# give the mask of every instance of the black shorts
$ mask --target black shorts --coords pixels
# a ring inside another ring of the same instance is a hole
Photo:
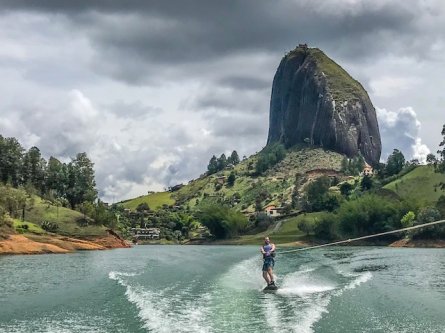
[[[262,271],[268,271],[269,268],[273,268],[274,266],[274,259],[271,257],[266,257],[264,260]]]

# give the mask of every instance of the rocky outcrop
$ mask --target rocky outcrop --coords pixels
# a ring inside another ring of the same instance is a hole
[[[365,89],[336,63],[329,58],[319,49],[302,46],[297,48],[286,55],[282,60],[274,77],[270,107],[270,120],[268,140],[268,144],[279,142],[284,143],[286,147],[302,144],[321,147],[345,154],[351,157],[361,153],[368,163],[375,164],[379,162],[381,151],[381,142],[375,110]]]

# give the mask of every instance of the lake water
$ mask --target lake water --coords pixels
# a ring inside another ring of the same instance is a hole
[[[0,257],[0,332],[256,332],[445,332],[445,249],[405,249],[350,247],[323,249],[277,255],[276,266],[277,284],[281,287],[276,294],[266,294],[261,291],[265,284],[261,277],[261,262],[258,247],[238,246],[138,246],[134,248],[92,252],[81,252],[65,255],[16,256]]]

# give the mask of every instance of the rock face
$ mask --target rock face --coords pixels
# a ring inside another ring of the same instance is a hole
[[[381,152],[381,140],[375,110],[367,93],[359,82],[355,80],[337,64],[318,49],[301,46],[287,54],[282,60],[274,77],[270,107],[270,120],[268,140],[268,144],[279,142],[284,143],[287,148],[299,144],[309,144],[313,146],[320,146],[352,157],[360,153],[369,164],[378,164]]]

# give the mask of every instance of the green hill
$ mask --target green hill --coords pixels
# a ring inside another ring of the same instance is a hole
[[[172,195],[178,205],[185,205],[191,208],[205,198],[212,197],[219,198],[230,204],[240,211],[247,213],[254,212],[256,201],[260,200],[262,205],[273,204],[280,205],[291,202],[291,198],[297,174],[302,176],[302,183],[298,186],[302,186],[314,176],[324,174],[339,174],[344,156],[340,154],[318,148],[302,148],[288,151],[284,159],[261,175],[255,174],[255,165],[258,158],[258,154],[244,160],[237,165],[214,174],[193,180]],[[227,185],[227,179],[233,171],[236,177],[233,186]]]
[[[86,219],[82,213],[65,207],[56,206],[49,201],[43,199],[36,195],[29,195],[23,190],[4,186],[0,186],[0,191],[8,191],[11,197],[18,197],[27,198],[25,212],[24,221],[22,221],[22,209],[18,207],[14,208],[12,223],[15,230],[20,233],[25,233],[42,234],[47,232],[41,228],[44,221],[56,224],[58,228],[55,232],[62,235],[77,237],[89,237],[102,236],[106,235],[106,227],[93,224],[91,219]]]
[[[413,200],[424,206],[429,205],[434,205],[437,201],[439,197],[445,193],[434,186],[441,182],[445,182],[445,174],[435,173],[433,166],[420,166],[398,179],[386,185],[384,188],[392,191],[404,199]]]
[[[128,209],[135,210],[140,204],[145,203],[153,210],[156,210],[160,208],[164,205],[173,205],[175,202],[175,200],[171,198],[171,192],[156,192],[158,193],[153,193],[143,196],[142,196],[122,202],[122,206]]]
[[[185,207],[193,208],[201,201],[206,198],[219,198],[230,204],[240,211],[250,213],[255,211],[255,204],[259,197],[262,205],[272,204],[281,205],[290,202],[295,183],[296,175],[303,175],[303,182],[301,186],[315,176],[327,173],[339,173],[344,155],[318,148],[296,148],[288,151],[284,159],[261,175],[255,174],[255,165],[258,158],[258,153],[242,161],[232,168],[228,168],[211,175],[205,175],[188,183],[178,190],[173,192],[162,192],[154,193],[121,202],[123,207],[134,211],[140,203],[147,203],[151,210],[156,210],[165,205],[181,205]],[[235,182],[232,187],[227,184],[227,178],[233,171],[236,176]]]
[[[45,221],[56,223],[58,227],[57,233],[63,235],[79,237],[101,236],[106,234],[106,227],[102,226],[98,226],[90,223],[87,226],[80,223],[84,218],[83,213],[63,207],[58,207],[36,196],[34,204],[32,208],[25,213],[25,220],[40,226],[44,220]]]

